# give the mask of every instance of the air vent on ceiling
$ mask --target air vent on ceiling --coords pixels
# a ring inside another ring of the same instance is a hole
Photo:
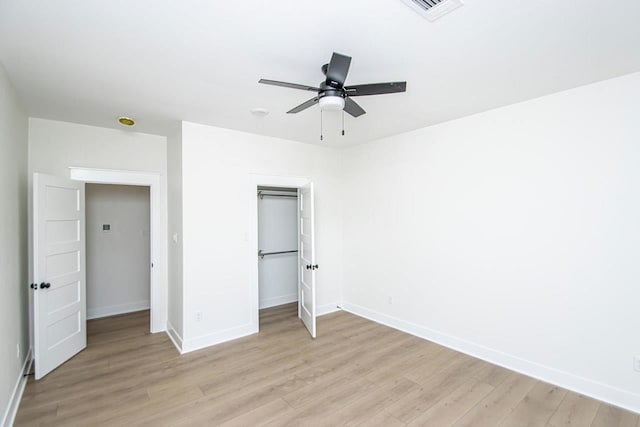
[[[432,22],[438,19],[446,14],[463,5],[463,0],[401,0],[418,13],[428,20]]]

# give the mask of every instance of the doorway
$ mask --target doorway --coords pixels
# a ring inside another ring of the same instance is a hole
[[[30,339],[34,350],[35,378],[40,379],[85,348],[87,343],[86,262],[85,184],[92,183],[130,185],[146,187],[149,203],[147,207],[149,222],[147,237],[149,241],[148,251],[151,262],[145,266],[149,269],[150,311],[150,332],[158,332],[166,329],[166,284],[160,281],[160,261],[162,211],[159,194],[161,181],[159,174],[77,168],[70,168],[71,180],[56,176],[34,173],[31,199],[30,244],[31,291],[29,295]]]
[[[259,246],[258,231],[258,201],[257,192],[261,189],[272,187],[271,190],[296,189],[297,193],[297,278],[298,294],[297,314],[313,339],[316,337],[316,271],[318,267],[315,259],[314,184],[308,177],[291,177],[250,174],[248,185],[248,204],[251,208],[249,212],[248,232],[244,235],[244,240],[248,243],[246,255],[249,268],[250,283],[252,297],[249,302],[251,321],[250,326],[253,333],[259,332],[260,320],[259,251],[264,249]]]
[[[147,315],[150,307],[150,194],[148,186],[140,186],[105,184],[85,184],[86,246],[86,290],[87,320],[146,310]]]
[[[163,220],[161,198],[161,178],[159,174],[134,171],[124,171],[74,167],[70,167],[70,180],[84,182],[88,184],[107,184],[141,186],[149,188],[150,214],[150,266],[150,321],[150,333],[166,331],[167,313],[167,283],[162,278],[162,272],[166,272],[166,267],[161,266],[162,228]]]
[[[274,312],[274,308],[287,305],[291,308],[298,300],[298,193],[296,188],[259,186],[257,191],[258,219],[258,273],[260,322],[263,322],[265,317]],[[288,312],[296,317],[298,311],[289,309]]]

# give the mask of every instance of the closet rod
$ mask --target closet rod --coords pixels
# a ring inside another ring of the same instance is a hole
[[[267,194],[260,192],[258,192],[258,195],[262,200],[265,196],[270,197],[284,197],[297,198],[297,194],[290,194],[292,195],[284,194]]]
[[[297,250],[284,251],[268,252],[264,252],[261,250],[258,251],[258,256],[261,256],[259,257],[264,258],[264,256],[271,255],[281,254],[292,253],[296,253],[299,251]]]

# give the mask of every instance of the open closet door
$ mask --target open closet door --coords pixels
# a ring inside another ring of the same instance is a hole
[[[318,266],[315,262],[314,223],[314,200],[313,183],[309,183],[299,189],[299,207],[300,229],[299,236],[300,240],[299,287],[299,315],[313,338],[316,338],[316,314],[315,273]]]
[[[85,348],[87,339],[86,334],[85,238],[85,214],[84,183],[41,174],[34,174],[33,183],[33,283],[30,290],[33,294],[33,319],[35,374],[36,380],[41,378]]]

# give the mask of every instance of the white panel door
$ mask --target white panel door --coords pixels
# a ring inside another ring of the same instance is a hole
[[[33,275],[35,283],[31,285],[33,294],[35,379],[40,379],[86,347],[86,297],[85,274],[85,216],[84,183],[41,174],[34,174],[33,185]]]
[[[299,248],[300,252],[299,275],[299,315],[313,338],[316,338],[316,317],[315,272],[318,267],[315,260],[314,225],[314,198],[313,183],[309,183],[299,189],[300,231],[300,244]]]

